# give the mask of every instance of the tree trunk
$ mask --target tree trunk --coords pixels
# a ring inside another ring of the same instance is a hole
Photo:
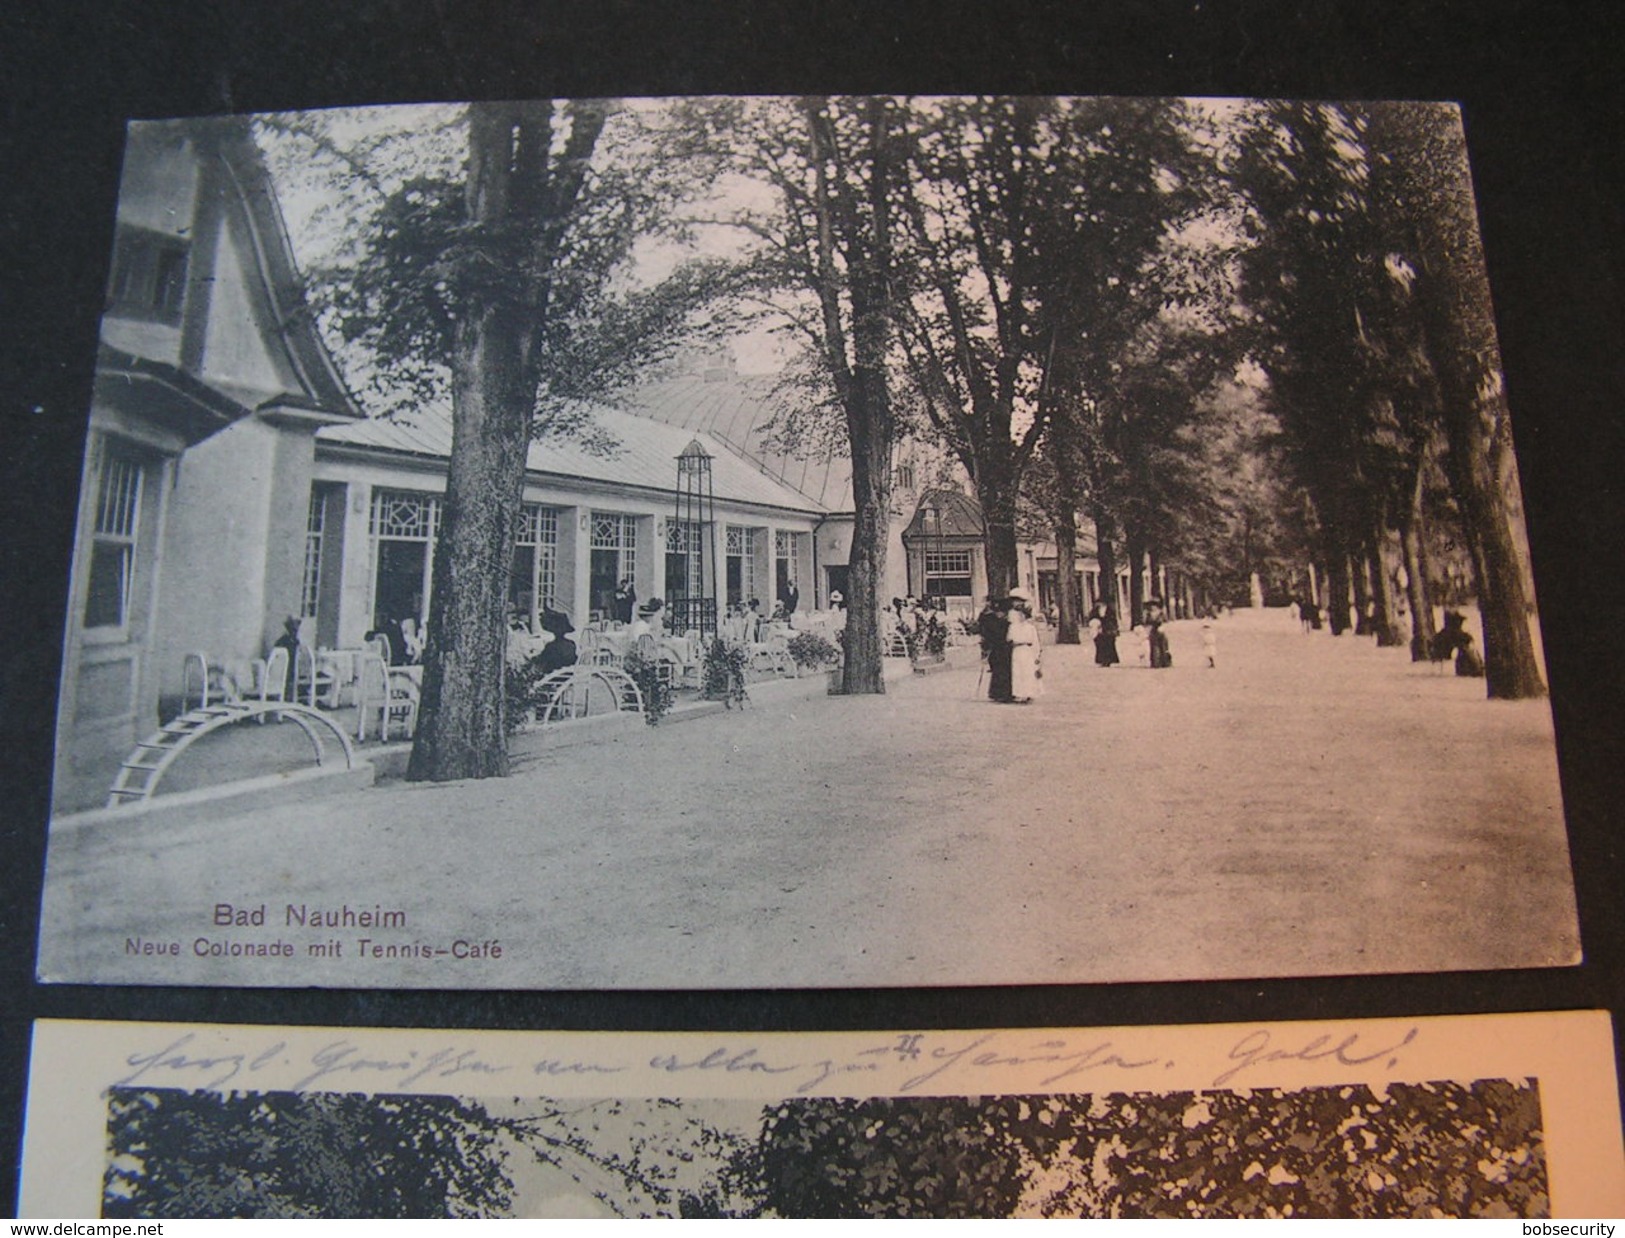
[[[1067,505],[1063,504],[1063,511],[1055,529],[1057,552],[1056,602],[1057,608],[1057,630],[1055,639],[1057,644],[1079,644],[1081,640],[1081,599],[1078,589],[1076,562],[1077,525],[1075,512]]]
[[[847,694],[883,694],[885,690],[883,674],[884,647],[880,634],[880,595],[886,567],[889,497],[889,455],[892,432],[883,370],[860,363],[854,367],[854,393],[848,409],[849,434],[852,450],[855,520],[849,572],[842,693]]]
[[[1122,622],[1118,585],[1118,567],[1114,542],[1116,534],[1114,523],[1103,504],[1095,503],[1092,513],[1095,532],[1101,599]]]
[[[1130,614],[1125,626],[1136,626],[1143,620],[1146,597],[1144,568],[1145,564],[1145,547],[1132,529],[1125,531],[1125,547],[1128,564],[1130,591],[1129,607]]]
[[[891,147],[889,101],[878,97],[866,99],[863,150],[841,150],[825,101],[808,99],[802,103],[818,188],[814,204],[818,222],[816,291],[823,312],[825,359],[844,406],[852,467],[855,518],[849,577],[842,691],[846,694],[883,694],[883,648],[879,632],[880,593],[886,564],[894,416],[889,397],[887,365],[892,323]],[[850,306],[850,363],[841,312],[843,277],[835,255],[845,256],[844,286]],[[867,177],[853,170],[852,163],[867,164]]]
[[[977,495],[984,521],[984,540],[989,592],[996,596],[1006,596],[1019,585],[1019,563],[1017,547],[1013,467],[1007,453],[988,453],[995,457],[987,460],[977,478]]]
[[[1348,558],[1348,570],[1353,592],[1354,616],[1354,634],[1358,636],[1371,635],[1373,630],[1372,617],[1373,608],[1370,580],[1370,564],[1367,552],[1361,550],[1350,554]]]
[[[453,388],[454,428],[443,521],[435,552],[433,591],[417,732],[407,772],[407,779],[441,781],[506,775],[506,708],[503,691],[506,632],[504,617],[515,527],[520,504],[534,393],[515,381],[519,367],[516,340],[487,314],[458,326]]]
[[[1400,527],[1402,557],[1407,580],[1407,600],[1411,613],[1410,651],[1413,662],[1427,661],[1435,630],[1429,591],[1429,566],[1426,548],[1426,523],[1424,502],[1426,467],[1418,467],[1409,502]]]
[[[1388,648],[1397,647],[1404,643],[1400,630],[1396,591],[1392,576],[1387,531],[1379,521],[1372,529],[1369,556],[1374,598],[1374,632],[1378,647]]]
[[[443,521],[434,557],[432,595],[416,735],[407,770],[407,779],[440,781],[501,776],[507,772],[504,688],[505,610],[509,573],[537,383],[526,371],[524,339],[533,324],[506,305],[472,309],[455,326],[452,362],[453,433]],[[500,226],[508,221],[511,207],[514,119],[503,105],[478,105],[471,111],[466,207],[472,226]]]
[[[1332,636],[1342,635],[1348,629],[1351,585],[1347,554],[1340,538],[1328,530],[1326,538],[1324,585],[1325,584],[1327,620]]]
[[[1489,431],[1479,410],[1470,408],[1450,416],[1450,469],[1455,491],[1471,531],[1478,606],[1482,617],[1485,646],[1483,653],[1489,698],[1521,699],[1544,696],[1545,691],[1528,624],[1529,608],[1523,586],[1521,561],[1510,528],[1502,495],[1490,471]]]

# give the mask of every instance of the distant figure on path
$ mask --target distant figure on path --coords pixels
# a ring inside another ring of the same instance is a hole
[[[1172,666],[1171,654],[1166,636],[1161,629],[1163,618],[1163,606],[1160,599],[1152,599],[1147,602],[1145,610],[1145,619],[1147,646],[1149,665],[1154,669],[1168,668]]]
[[[1455,675],[1462,677],[1483,678],[1485,673],[1482,657],[1477,653],[1474,637],[1465,630],[1465,615],[1451,608],[1444,613],[1444,629],[1434,635],[1429,651],[1430,660],[1436,664],[1442,663],[1454,656]]]
[[[1039,630],[1032,616],[1031,598],[1022,589],[1012,592],[1007,635],[1011,650],[1011,692],[1015,703],[1029,703],[1042,693]]]
[[[977,629],[989,671],[989,699],[997,703],[1008,703],[1013,700],[1012,683],[1012,659],[1009,632],[1008,602],[990,597],[978,619]]]
[[[1216,635],[1210,622],[1204,622],[1202,626],[1202,639],[1204,653],[1208,667],[1216,669]]]
[[[1120,660],[1116,642],[1121,630],[1114,609],[1103,602],[1097,602],[1091,614],[1090,625],[1094,631],[1095,659],[1097,666],[1108,667],[1118,664]]]

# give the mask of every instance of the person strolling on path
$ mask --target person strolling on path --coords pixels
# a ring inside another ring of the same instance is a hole
[[[1114,608],[1103,601],[1097,601],[1091,613],[1090,626],[1093,632],[1096,665],[1108,667],[1118,664],[1120,660],[1116,642],[1121,631]]]
[[[1170,668],[1172,663],[1169,645],[1166,635],[1162,631],[1162,623],[1164,618],[1163,605],[1160,599],[1153,598],[1146,603],[1144,619],[1147,640],[1149,664],[1152,669]]]
[[[978,620],[977,628],[989,673],[989,699],[997,703],[1008,703],[1013,700],[1012,683],[1012,648],[1009,637],[1009,608],[1007,600],[990,597]]]
[[[1011,648],[1011,691],[1015,703],[1027,704],[1042,693],[1039,628],[1033,618],[1031,597],[1023,590],[1017,589],[1011,595],[1007,637]]]

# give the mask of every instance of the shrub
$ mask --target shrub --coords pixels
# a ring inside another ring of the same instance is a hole
[[[673,699],[673,692],[670,684],[662,680],[658,660],[651,660],[636,650],[632,650],[625,655],[622,661],[622,668],[637,686],[642,697],[646,722],[650,725],[657,725],[669,710]]]
[[[745,645],[714,637],[705,650],[702,665],[702,695],[708,700],[721,700],[730,706],[736,702],[743,703],[747,698],[745,683],[750,655]]]
[[[546,673],[539,656],[520,662],[508,662],[505,668],[504,685],[506,701],[506,730],[510,735],[519,732],[535,719],[538,710],[548,702],[538,688]]]
[[[799,669],[811,669],[836,663],[840,658],[840,649],[832,642],[819,634],[811,632],[798,632],[788,640],[788,652]]]

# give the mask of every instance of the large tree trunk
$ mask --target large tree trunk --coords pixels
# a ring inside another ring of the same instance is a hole
[[[534,390],[518,380],[518,348],[512,334],[489,313],[458,326],[453,388],[454,429],[443,522],[435,552],[434,581],[417,733],[406,777],[433,781],[501,776],[507,772],[504,678],[506,639],[504,616],[515,527],[520,504]]]
[[[418,726],[407,772],[408,779],[440,781],[504,775],[507,771],[504,688],[505,610],[509,571],[537,385],[524,363],[524,338],[533,325],[506,305],[472,309],[456,324],[452,359],[453,433],[443,522],[436,550]],[[514,117],[501,105],[476,105],[471,113],[469,167],[465,196],[468,218],[475,227],[507,224],[512,204]]]
[[[989,590],[995,596],[1006,596],[1019,585],[1019,562],[1017,550],[1014,471],[1010,451],[991,451],[976,479],[977,495],[984,521],[984,540]]]
[[[866,99],[863,150],[842,150],[825,100],[807,99],[802,103],[816,179],[816,291],[822,311],[824,357],[844,407],[853,474],[854,534],[850,560],[842,692],[849,694],[883,694],[883,657],[879,620],[880,594],[886,563],[894,417],[889,396],[887,364],[892,331],[892,245],[890,203],[893,158],[888,99]],[[850,326],[842,323],[842,285],[850,306]],[[842,273],[836,255],[844,255],[846,270]],[[867,166],[867,176],[854,169],[854,164]]]
[[[1129,604],[1130,614],[1124,626],[1130,627],[1139,625],[1143,621],[1146,598],[1145,579],[1145,547],[1133,528],[1125,529],[1125,550],[1128,566],[1130,593]]]
[[[1426,548],[1426,521],[1424,504],[1426,465],[1418,465],[1409,503],[1401,522],[1400,535],[1404,568],[1407,578],[1407,600],[1411,615],[1410,651],[1413,663],[1428,660],[1435,629],[1428,583],[1430,570]]]
[[[1386,530],[1380,522],[1373,525],[1369,552],[1374,608],[1374,632],[1378,647],[1397,647],[1404,643],[1400,630],[1396,591],[1391,570],[1392,562],[1388,547],[1389,538]]]
[[[1372,621],[1374,608],[1370,580],[1370,562],[1368,554],[1363,548],[1363,538],[1360,543],[1362,548],[1351,553],[1348,559],[1348,570],[1353,592],[1354,616],[1354,634],[1358,636],[1371,635],[1374,629]]]
[[[1092,516],[1095,532],[1101,598],[1121,623],[1122,617],[1118,586],[1118,567],[1115,548],[1116,526],[1105,506],[1097,502],[1093,505]]]
[[[1482,617],[1485,645],[1484,656],[1488,697],[1517,700],[1546,694],[1529,627],[1529,608],[1523,585],[1521,561],[1508,522],[1502,494],[1491,471],[1487,419],[1476,407],[1450,416],[1449,469],[1455,491],[1471,531],[1478,606]]]
[[[852,453],[855,516],[844,643],[845,656],[841,690],[847,694],[884,694],[883,663],[885,652],[879,631],[880,594],[886,567],[890,481],[889,458],[892,430],[884,368],[860,362],[854,369],[854,392],[848,408],[849,437]]]
[[[1057,630],[1055,639],[1057,644],[1079,644],[1081,639],[1081,598],[1079,594],[1076,565],[1077,526],[1075,513],[1068,504],[1063,504],[1063,510],[1055,528],[1057,551],[1056,602],[1057,610]]]
[[[1328,528],[1325,534],[1325,574],[1324,579],[1328,625],[1333,636],[1341,635],[1348,629],[1351,599],[1351,582],[1346,549],[1343,540]]]

